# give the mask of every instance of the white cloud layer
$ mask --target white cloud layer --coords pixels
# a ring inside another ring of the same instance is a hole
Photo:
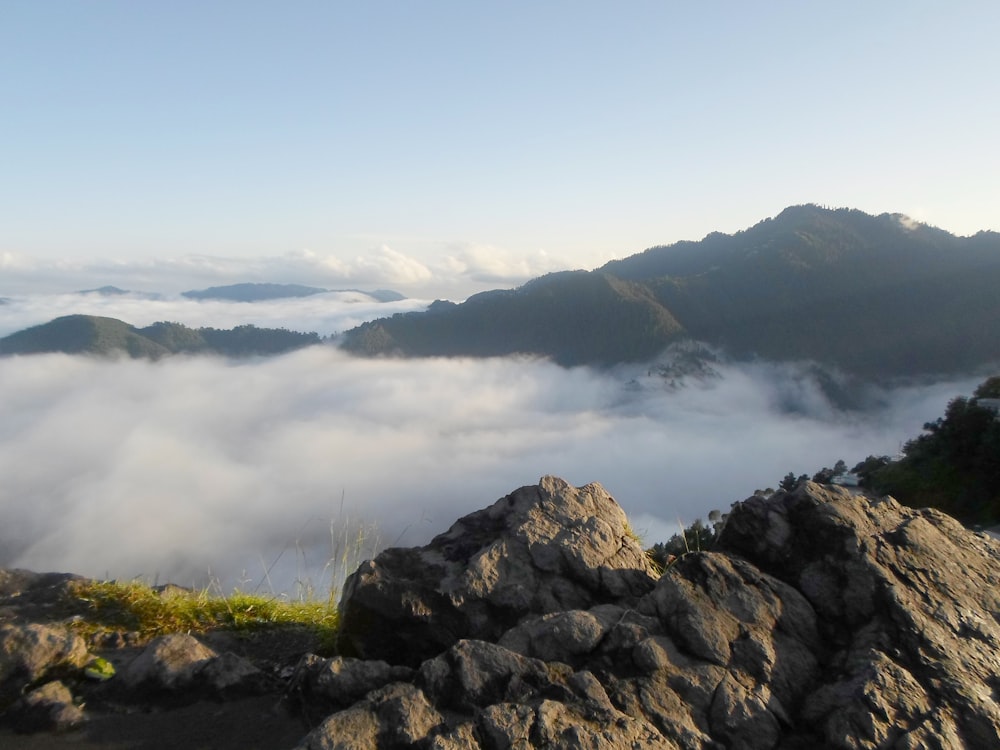
[[[670,392],[640,367],[602,374],[586,369],[563,370],[545,362],[515,360],[355,360],[325,345],[274,359],[237,363],[210,358],[174,358],[155,363],[48,355],[0,359],[0,514],[0,565],[70,571],[93,576],[144,577],[201,585],[211,573],[226,585],[294,592],[296,580],[323,586],[330,584],[331,532],[355,535],[357,523],[367,524],[365,556],[375,544],[421,544],[457,518],[549,473],[578,485],[599,480],[618,499],[649,543],[666,539],[678,526],[779,481],[788,470],[811,473],[842,458],[852,463],[871,453],[892,453],[924,423],[940,415],[948,399],[971,390],[977,380],[887,391],[869,413],[844,415],[828,407],[815,384],[794,367],[724,367],[722,380]],[[635,377],[642,387],[625,387]]]
[[[174,294],[192,289],[246,282],[297,283],[332,289],[392,289],[406,296],[463,299],[473,293],[498,286],[515,286],[546,272],[573,267],[569,261],[548,255],[542,250],[523,256],[496,247],[464,243],[441,243],[438,249],[419,242],[422,260],[408,252],[382,244],[352,256],[304,249],[273,256],[239,257],[188,255],[170,258],[117,260],[99,259],[55,259],[33,258],[13,252],[0,252],[0,297],[36,293],[70,292],[110,285],[137,292]]]

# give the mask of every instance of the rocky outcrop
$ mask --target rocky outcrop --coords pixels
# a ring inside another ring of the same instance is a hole
[[[587,608],[607,602],[632,606],[653,587],[657,574],[630,529],[624,511],[599,484],[576,488],[555,477],[544,477],[538,486],[523,487],[485,509],[464,517],[424,548],[390,549],[364,564],[347,580],[341,605],[340,652],[348,655],[416,666],[463,638],[494,640],[528,615]]]
[[[390,662],[414,664],[414,652],[422,659],[413,680],[380,686],[361,701],[330,716],[300,747],[355,747],[343,739],[348,726],[366,726],[367,747],[402,746],[391,730],[400,705],[411,705],[423,730],[414,736],[429,747],[902,748],[1000,748],[1000,589],[1000,545],[935,511],[906,509],[894,501],[807,482],[789,493],[753,497],[735,506],[715,550],[681,556],[658,580],[636,553],[608,495],[597,484],[578,489],[546,477],[538,487],[522,488],[490,508],[463,519],[425,548],[393,551],[363,566],[344,593],[345,643],[363,655],[376,653]],[[391,627],[363,630],[381,619]]]
[[[463,748],[662,748],[666,750],[949,749],[1000,747],[1000,542],[968,530],[938,511],[906,509],[892,500],[813,483],[735,504],[714,550],[682,555],[660,576],[648,563],[616,503],[598,484],[575,488],[550,476],[460,520],[424,548],[388,551],[360,567],[344,591],[342,654],[326,659],[306,653],[283,686],[286,701],[313,727],[298,743],[300,750],[422,747],[443,750]],[[152,693],[206,693],[226,699],[226,688],[260,679],[253,665],[188,636],[169,636],[136,651],[109,682]],[[21,656],[6,678],[23,695],[8,711],[9,723],[70,728],[81,719],[58,676],[79,660],[65,643],[48,658]],[[27,643],[21,622],[6,624],[8,642]],[[277,672],[266,670],[273,690]]]

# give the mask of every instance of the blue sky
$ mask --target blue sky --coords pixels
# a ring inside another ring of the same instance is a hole
[[[450,296],[516,283],[551,269],[594,266],[657,244],[742,229],[793,204],[807,202],[905,214],[960,234],[1000,228],[1000,100],[998,96],[1000,5],[992,2],[626,2],[88,2],[3,0],[0,27],[0,285],[80,271],[89,280],[154,285],[173,277],[181,287],[199,273],[208,281],[271,280],[401,288],[405,293]]]

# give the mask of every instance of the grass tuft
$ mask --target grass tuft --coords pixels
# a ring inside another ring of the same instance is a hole
[[[215,594],[209,590],[190,591],[176,587],[158,589],[137,580],[128,582],[110,581],[78,581],[71,586],[71,595],[85,605],[87,614],[75,624],[79,630],[95,632],[103,628],[137,632],[143,640],[170,633],[196,633],[219,629],[242,631],[257,631],[269,628],[294,625],[307,627],[315,631],[324,647],[329,648],[335,640],[338,624],[337,610],[333,600],[289,601],[275,597],[236,591],[228,595]]]

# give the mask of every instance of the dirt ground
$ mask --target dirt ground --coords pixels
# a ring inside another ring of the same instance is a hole
[[[148,712],[139,711],[91,716],[86,724],[79,729],[62,734],[43,733],[28,735],[17,734],[6,728],[0,730],[0,748],[10,750],[292,750],[310,730],[301,718],[290,714],[280,705],[274,694],[235,701],[217,702],[204,701],[178,708]]]

